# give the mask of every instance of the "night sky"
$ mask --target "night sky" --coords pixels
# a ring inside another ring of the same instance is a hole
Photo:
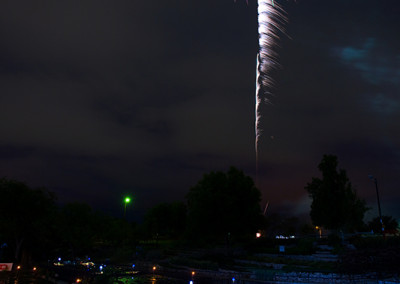
[[[122,196],[130,193],[135,199],[129,213],[133,219],[160,202],[184,201],[187,193],[207,172],[218,170],[226,171],[233,165],[256,179],[256,167],[254,145],[254,116],[256,61],[258,46],[256,1],[216,0],[165,0],[21,1],[0,1],[0,175],[22,181],[33,187],[43,186],[56,193],[60,203],[80,201],[116,215],[122,215]],[[313,176],[319,176],[318,165],[324,153],[338,155],[339,167],[345,169],[359,196],[365,199],[371,209],[366,219],[377,216],[375,185],[367,176],[371,173],[377,178],[380,192],[382,213],[400,218],[400,53],[400,0],[302,0],[292,1],[280,0],[289,20],[278,43],[279,67],[271,74],[275,81],[271,103],[262,105],[260,150],[257,183],[263,197],[262,207],[269,200],[271,211],[300,216],[309,212],[310,201],[304,188]]]

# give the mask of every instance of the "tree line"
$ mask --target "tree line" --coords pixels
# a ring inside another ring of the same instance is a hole
[[[7,262],[30,263],[34,260],[50,260],[62,255],[72,258],[88,255],[97,249],[103,249],[125,245],[134,234],[134,226],[123,219],[114,218],[97,211],[93,211],[89,205],[84,203],[70,203],[60,207],[56,205],[56,195],[44,188],[31,188],[22,182],[10,179],[2,178],[0,184],[0,262]]]
[[[310,215],[313,225],[300,226],[297,217],[283,219],[276,215],[263,216],[260,206],[261,194],[250,177],[232,166],[226,173],[220,171],[207,173],[196,185],[191,188],[186,196],[186,202],[175,202],[158,204],[147,212],[141,225],[130,223],[123,219],[115,218],[94,210],[86,203],[72,203],[61,206],[56,206],[56,196],[45,188],[31,188],[22,182],[4,178],[0,179],[0,261],[12,261],[29,263],[32,259],[39,260],[48,260],[62,254],[71,258],[92,254],[106,254],[124,248],[133,248],[142,240],[180,239],[193,242],[228,243],[233,240],[244,240],[254,238],[256,231],[263,230],[268,235],[278,234],[313,233],[313,226],[319,226],[336,231],[353,232],[357,230],[365,230],[366,226],[363,221],[364,215],[368,209],[364,200],[360,199],[351,184],[344,170],[337,170],[337,156],[325,155],[319,165],[323,178],[314,178],[305,187],[312,201]],[[385,222],[397,228],[397,221],[386,216]],[[370,222],[370,228],[376,228],[376,219]]]

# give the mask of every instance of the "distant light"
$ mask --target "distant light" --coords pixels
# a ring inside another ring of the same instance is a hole
[[[257,232],[256,234],[256,238],[260,238],[261,237],[261,233]]]
[[[61,261],[61,257],[59,257],[58,260],[59,263]]]
[[[153,266],[153,271],[157,270],[156,269],[156,266]]]
[[[131,201],[130,197],[126,197],[124,201],[126,203],[130,203]]]
[[[133,270],[135,268],[135,264],[133,264],[132,266]]]
[[[192,274],[193,277],[195,275],[195,271],[192,271],[191,275]]]
[[[189,284],[193,284],[193,283],[192,279],[190,282],[189,280]]]
[[[233,276],[232,281],[233,282],[235,282],[235,278]]]
[[[87,267],[88,269],[91,265],[92,266],[96,265],[92,262],[81,262],[80,264]]]
[[[36,271],[38,269],[35,267],[33,267],[33,271]]]
[[[18,265],[17,268],[18,270],[21,269],[21,266]]]
[[[279,239],[289,239],[289,237],[281,235],[278,235],[274,238]]]
[[[78,278],[77,280],[76,278],[76,283],[78,283],[82,282],[82,279]]]
[[[101,264],[99,267],[100,271],[104,270],[103,269],[103,266]]]

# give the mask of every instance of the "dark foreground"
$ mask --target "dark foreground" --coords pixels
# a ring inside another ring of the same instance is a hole
[[[286,283],[380,283],[384,284],[395,283],[400,283],[399,275],[381,275],[376,273],[362,274],[344,274],[312,272],[291,272],[275,271],[268,269],[254,269],[250,271],[244,272],[221,270],[217,271],[197,270],[192,270],[188,268],[182,268],[180,269],[142,264],[138,266],[123,265],[104,267],[101,272],[98,267],[88,267],[84,269],[76,266],[62,266],[56,267],[52,266],[33,269],[22,269],[10,272],[0,272],[0,284],[19,283],[41,283],[46,284],[51,283],[68,284],[77,283],[132,284],[167,284],[171,283],[184,284],[215,284],[219,283],[224,284],[235,284]]]

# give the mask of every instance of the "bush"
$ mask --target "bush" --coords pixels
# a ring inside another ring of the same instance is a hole
[[[296,245],[293,247],[287,249],[287,253],[289,254],[308,255],[312,254],[315,252],[314,243],[314,239],[304,238],[306,239],[299,239]]]
[[[374,272],[399,273],[398,263],[400,263],[400,237],[392,237],[384,239],[381,237],[369,237],[365,238],[361,237],[351,239],[352,244],[358,249],[355,251],[347,252],[341,255],[340,264],[341,262],[341,268],[344,272],[357,273]]]
[[[334,247],[339,246],[342,244],[342,239],[338,234],[334,233],[333,233],[328,236],[328,245],[329,245]]]

